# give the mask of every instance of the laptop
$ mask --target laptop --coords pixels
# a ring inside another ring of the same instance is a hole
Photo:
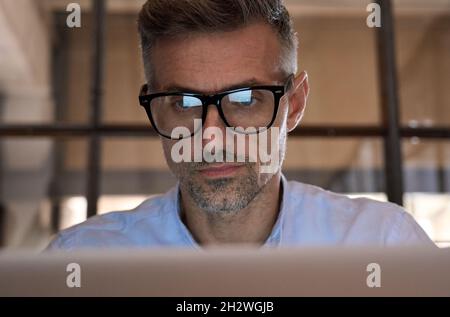
[[[96,250],[77,252],[52,252],[38,254],[10,252],[0,252],[0,296],[135,296],[192,297],[203,296],[226,297],[335,296],[450,296],[450,249],[387,248],[383,249],[357,248],[272,248],[225,247],[199,250],[175,249],[120,250]]]

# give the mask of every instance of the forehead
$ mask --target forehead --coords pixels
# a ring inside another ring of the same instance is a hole
[[[153,81],[152,85],[155,90],[165,90],[171,86],[188,87],[195,91],[210,92],[220,91],[224,88],[253,79],[262,83],[270,83],[282,80],[281,65],[281,46],[276,33],[269,25],[258,23],[229,32],[199,33],[156,41],[151,53],[151,66],[153,70]]]

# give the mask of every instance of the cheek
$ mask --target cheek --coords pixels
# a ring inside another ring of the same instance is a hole
[[[178,177],[185,175],[189,170],[189,162],[185,161],[180,162],[178,156],[174,157],[171,155],[177,155],[175,150],[180,147],[176,145],[181,140],[172,140],[160,137],[164,154],[167,164],[169,168],[174,175]],[[188,142],[192,142],[190,138]],[[175,151],[174,153],[171,152]]]
[[[283,98],[281,98],[276,118],[273,126],[274,126],[278,127],[280,132],[280,136],[287,133],[287,119],[289,110],[289,106],[287,100],[284,95]]]
[[[161,141],[164,153],[166,157],[166,161],[169,157],[170,159],[170,153],[171,145],[169,141],[167,140],[165,140],[161,138]]]
[[[168,139],[162,138],[161,139],[162,145],[165,158],[167,163],[172,170],[175,165],[176,165],[174,161],[172,160],[171,153],[172,147],[174,143],[174,141]]]

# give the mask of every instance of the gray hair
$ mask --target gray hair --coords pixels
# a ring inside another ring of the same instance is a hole
[[[184,34],[195,33],[206,33],[232,31],[257,22],[263,22],[269,24],[276,32],[281,43],[282,55],[280,63],[281,69],[286,75],[297,73],[297,57],[298,39],[289,14],[282,0],[147,0],[140,11],[138,19],[138,29],[140,37],[145,74],[148,83],[150,84],[152,76],[151,65],[150,67],[151,48],[158,39],[174,37]]]

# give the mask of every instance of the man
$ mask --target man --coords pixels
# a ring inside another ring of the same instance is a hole
[[[138,22],[147,84],[141,89],[140,100],[154,128],[160,134],[167,163],[179,181],[177,186],[164,195],[149,199],[131,211],[115,212],[92,218],[81,224],[65,230],[50,244],[49,249],[73,249],[80,248],[180,246],[197,248],[214,245],[235,244],[250,244],[260,246],[295,246],[366,245],[381,246],[404,245],[434,245],[410,215],[396,205],[364,199],[352,199],[301,183],[287,181],[280,172],[286,148],[287,133],[298,126],[304,112],[309,90],[307,73],[297,73],[297,38],[289,15],[281,0],[149,0],[143,5]],[[273,155],[269,169],[256,149],[255,145]],[[230,143],[237,135],[244,136],[244,152],[239,152],[237,144]],[[200,143],[200,159],[197,154]]]

